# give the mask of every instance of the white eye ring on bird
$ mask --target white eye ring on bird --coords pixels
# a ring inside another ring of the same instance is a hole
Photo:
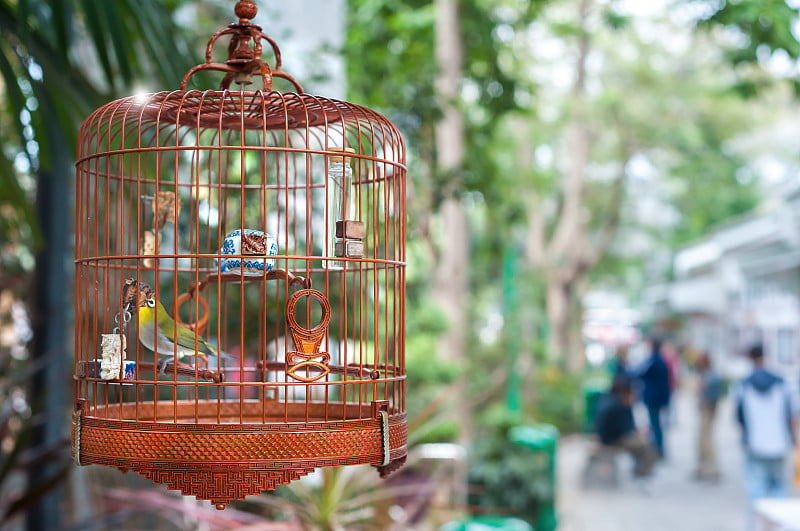
[[[146,303],[150,308],[154,308],[156,307],[156,303],[154,299],[148,299],[146,302]]]

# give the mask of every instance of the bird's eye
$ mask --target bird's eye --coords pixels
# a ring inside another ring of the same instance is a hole
[[[153,299],[148,299],[146,302],[149,307],[151,308],[155,308],[156,304],[155,300]]]

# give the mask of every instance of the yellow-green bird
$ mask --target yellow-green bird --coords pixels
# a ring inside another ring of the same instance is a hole
[[[176,354],[178,360],[188,357],[220,356],[229,358],[233,357],[224,353],[220,353],[204,339],[196,335],[193,331],[178,323],[170,316],[163,304],[156,300],[154,291],[147,284],[139,282],[138,287],[138,293],[136,297],[136,303],[138,307],[138,339],[147,348],[165,357],[161,370],[165,369],[167,362],[173,359]],[[127,285],[135,286],[137,281],[133,281]]]

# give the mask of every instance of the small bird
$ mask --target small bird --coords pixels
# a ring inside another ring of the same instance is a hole
[[[195,357],[207,362],[209,356],[220,356],[228,358],[232,356],[219,352],[205,340],[186,327],[174,321],[160,301],[156,300],[154,291],[147,284],[139,282],[136,300],[138,311],[138,339],[147,348],[166,358],[161,366],[161,373],[165,370],[167,362],[173,359],[177,355],[178,362],[187,357]]]

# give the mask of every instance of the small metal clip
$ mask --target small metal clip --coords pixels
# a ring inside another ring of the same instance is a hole
[[[380,466],[387,466],[390,462],[390,452],[389,429],[388,421],[389,417],[388,412],[384,410],[380,410],[379,415],[381,419],[382,454],[383,460]]]
[[[75,427],[74,430],[74,441],[73,460],[77,466],[81,466],[81,461],[80,457],[81,453],[81,422],[82,410],[78,409],[73,412],[73,419]]]

